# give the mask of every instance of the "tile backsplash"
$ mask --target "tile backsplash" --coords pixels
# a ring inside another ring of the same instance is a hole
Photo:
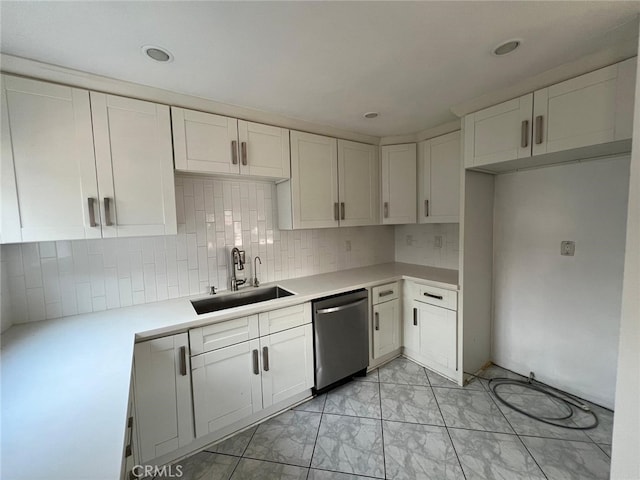
[[[222,290],[228,288],[230,248],[237,246],[245,250],[247,263],[245,275],[248,279],[252,274],[252,260],[257,254],[263,263],[257,267],[261,283],[394,261],[394,227],[382,226],[283,231],[277,229],[277,209],[275,187],[272,183],[179,175],[176,179],[178,234],[173,236],[46,242],[2,245],[0,256],[2,267],[1,291],[3,330],[12,323],[21,323],[157,301],[206,292],[210,284]]]
[[[395,261],[442,268],[458,270],[459,266],[459,226],[456,222],[447,224],[435,224],[401,225],[395,227]],[[439,245],[436,237],[441,237]]]

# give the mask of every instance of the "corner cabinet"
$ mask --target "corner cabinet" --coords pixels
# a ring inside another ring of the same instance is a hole
[[[255,123],[203,112],[194,111],[176,107],[171,107],[176,170],[197,173],[226,174],[276,179],[288,179],[290,175],[289,129]]]
[[[418,143],[418,223],[455,223],[459,222],[460,188],[461,171],[462,165],[460,142],[460,132],[459,131]]]
[[[291,131],[291,180],[277,184],[279,216],[279,225],[282,230],[330,227],[374,225],[379,223],[378,191],[379,187],[379,169],[377,153],[377,147],[303,132]]]
[[[23,78],[2,75],[2,147],[0,188],[2,215],[0,237],[2,243],[81,239],[122,236],[177,234],[169,110],[166,106]]]
[[[411,144],[395,145],[381,147],[381,158],[382,224],[409,224],[416,223],[416,143]]]
[[[171,452],[190,443],[194,439],[193,424],[193,414],[191,398],[191,371],[188,353],[188,335],[184,333],[139,343],[134,346],[134,385],[135,407],[139,450],[138,461],[144,463]]]
[[[465,167],[483,169],[495,172],[604,155],[629,151],[632,132],[635,83],[636,57],[548,87],[518,98],[465,116],[463,122]]]

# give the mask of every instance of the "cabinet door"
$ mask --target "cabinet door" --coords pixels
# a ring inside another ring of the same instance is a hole
[[[200,437],[236,422],[262,409],[262,397],[259,361],[260,340],[256,339],[251,341],[227,347],[192,357],[193,402],[194,406],[196,436]]]
[[[2,75],[2,113],[1,230],[3,243],[72,239],[97,238],[101,236],[93,143],[89,91],[22,78]],[[95,226],[91,226],[90,209],[95,213]]]
[[[263,403],[264,409],[270,406],[313,387],[314,381],[313,331],[311,323],[302,326],[280,332],[260,338],[262,369],[262,383]]]
[[[609,142],[622,138],[616,136],[617,121],[619,117],[617,113],[620,102],[618,96],[624,90],[619,87],[619,77],[620,63],[583,75],[535,92],[534,97],[534,129],[533,154],[536,155]]]
[[[232,118],[175,107],[171,107],[175,161],[176,170],[205,173],[221,173],[238,174],[240,170],[238,135],[238,121]]]
[[[403,333],[402,344],[404,348],[404,352],[410,356],[415,357],[419,355],[420,351],[420,325],[418,321],[418,310],[415,302],[410,299],[410,295],[406,294],[404,298],[403,321]],[[405,289],[411,289],[410,285],[408,281],[405,281]]]
[[[193,418],[187,333],[183,333],[136,344],[134,353],[135,389],[135,399],[139,444],[139,461],[146,462],[186,445],[193,440]]]
[[[338,167],[340,214],[340,226],[351,226],[374,225],[379,223],[379,174],[378,147],[344,140],[338,140]]]
[[[238,120],[238,131],[240,154],[240,173],[244,175],[284,179],[290,178],[290,156],[289,133],[288,129]]]
[[[416,223],[416,143],[400,145],[382,146],[381,153],[382,198],[383,224],[403,224]]]
[[[98,184],[103,211],[103,237],[164,235],[177,234],[174,179],[169,107],[143,101],[91,92],[91,107],[93,122]]]
[[[424,362],[431,368],[442,373],[456,372],[457,368],[457,319],[456,312],[446,309],[414,301],[413,307],[417,309],[417,318],[420,334],[420,355]]]
[[[400,301],[396,299],[384,303],[378,304],[373,307],[373,358],[379,358],[399,348],[401,344],[400,339]]]
[[[337,139],[301,132],[291,131],[291,186],[293,225],[293,229],[335,227],[339,225],[338,216],[337,143]]]
[[[466,116],[464,120],[464,147],[465,167],[478,166],[531,156],[531,143],[533,94],[529,94]]]
[[[459,206],[461,166],[460,143],[460,132],[455,132],[418,144],[418,223],[450,223],[459,221]]]

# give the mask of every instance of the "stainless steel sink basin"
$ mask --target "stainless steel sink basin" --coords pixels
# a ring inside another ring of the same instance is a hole
[[[272,287],[259,288],[242,291],[237,293],[215,296],[208,298],[191,302],[198,315],[236,307],[247,305],[290,296],[295,294],[277,286]]]

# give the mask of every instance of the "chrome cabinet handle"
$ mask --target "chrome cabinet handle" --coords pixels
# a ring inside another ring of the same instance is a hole
[[[105,225],[108,226],[112,226],[113,224],[111,218],[111,200],[109,197],[105,197],[104,200],[105,220]]]
[[[125,456],[126,458],[130,457],[133,453],[132,443],[133,439],[133,418],[134,417],[130,416],[127,423],[127,428],[129,428],[129,440],[127,445],[125,449]]]
[[[186,354],[186,347],[181,345],[180,350],[180,373],[183,377],[187,375]]]
[[[237,148],[237,141],[235,140],[234,139],[231,143],[231,147],[232,163],[233,165],[237,165],[238,164],[238,160],[237,155],[238,155]]]
[[[242,165],[246,166],[247,164],[247,142],[241,142],[241,153]]]
[[[268,347],[266,346],[264,347],[263,348],[263,370],[265,371],[269,371],[269,360]]]
[[[259,370],[259,353],[257,349],[252,350],[253,358],[253,372],[255,375],[259,375],[260,371]]]
[[[375,329],[377,332],[380,328],[379,327],[379,312],[376,312],[374,313],[375,317]]]
[[[541,115],[536,117],[536,126],[535,124],[536,132],[536,144],[540,144],[543,143],[543,116]]]
[[[418,325],[417,310],[417,308],[413,308],[413,325],[416,326]]]
[[[334,220],[338,221],[339,219],[339,204],[340,203],[336,202],[334,204]]]
[[[384,297],[392,294],[395,292],[392,290],[388,290],[379,293],[379,297]]]
[[[425,211],[425,217],[428,217],[429,215],[429,201],[428,199],[424,201]]]
[[[90,227],[96,227],[99,225],[96,223],[95,216],[95,198],[89,196],[88,201],[88,207],[89,217]]]
[[[343,202],[341,202],[341,220],[345,220],[345,203]]]
[[[529,121],[527,120],[523,120],[521,126],[521,148],[525,148],[528,146],[529,140]]]
[[[383,206],[384,208],[384,218],[388,218],[389,214],[389,204],[388,202],[384,202]]]
[[[427,292],[424,292],[423,295],[428,297],[440,300],[443,300],[443,296],[439,295],[432,294]]]

